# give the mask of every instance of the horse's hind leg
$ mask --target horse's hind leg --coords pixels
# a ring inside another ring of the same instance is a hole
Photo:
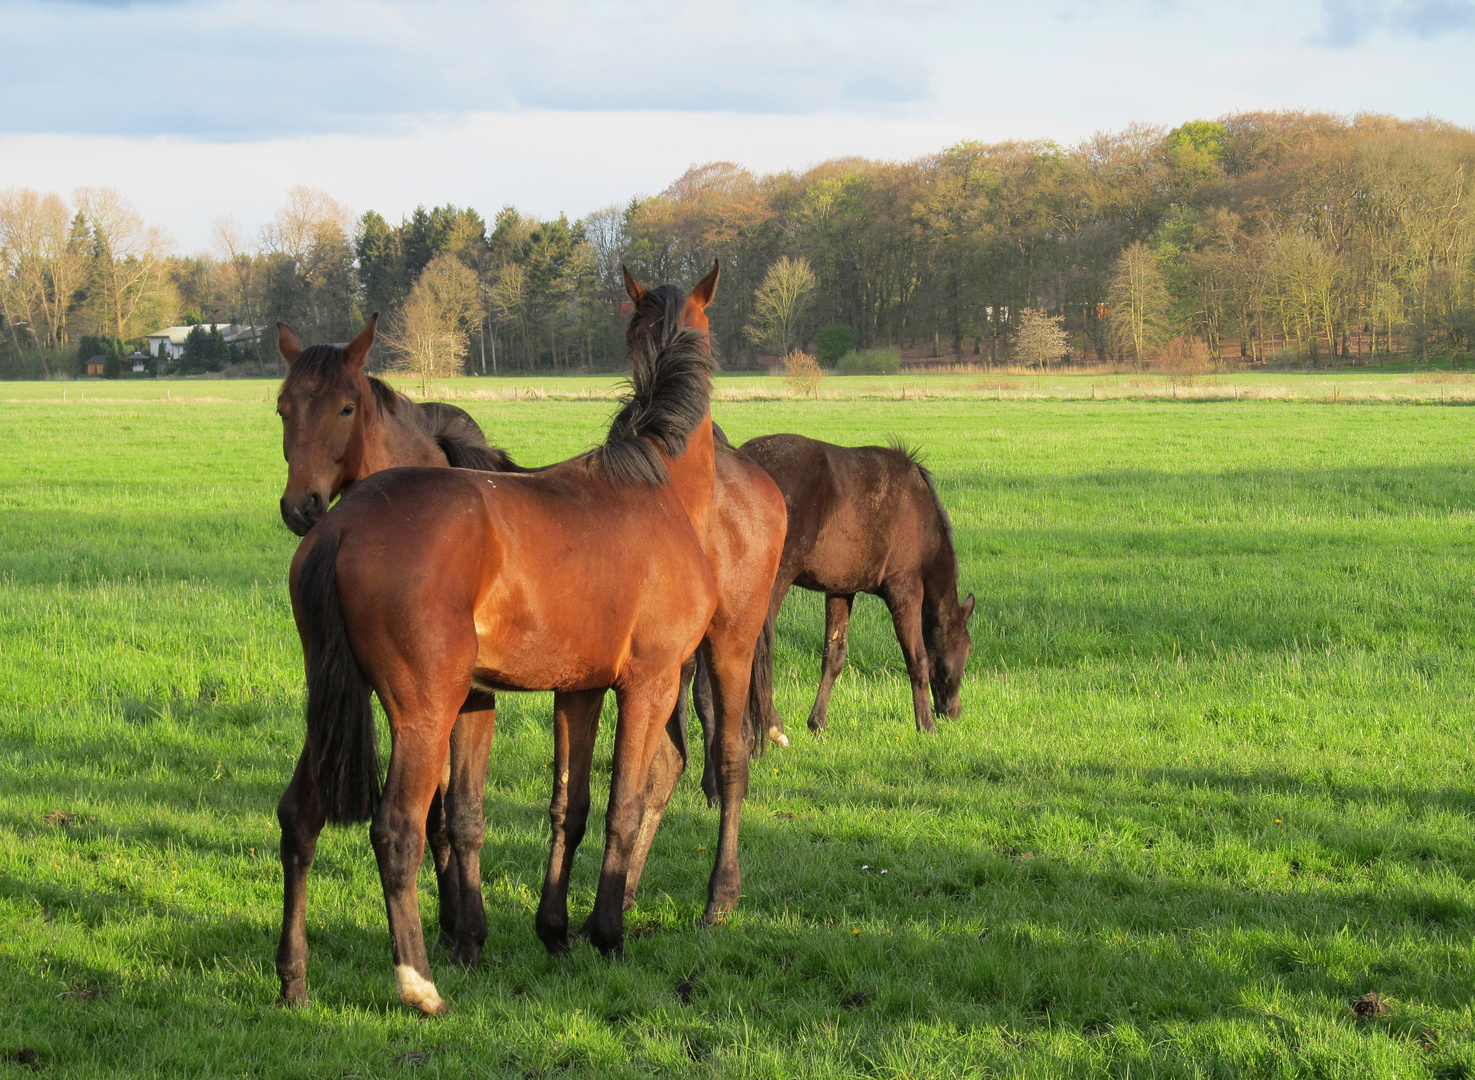
[[[826,597],[826,623],[822,675],[815,702],[808,721],[808,727],[813,733],[823,731],[827,726],[827,712],[832,687],[845,662],[847,651],[847,634],[854,594],[840,594],[828,593]]]
[[[451,732],[463,694],[452,704],[419,703],[411,707],[389,704],[400,697],[392,692],[383,697],[395,739],[382,800],[369,830],[385,895],[397,989],[401,1002],[434,1016],[446,1009],[433,983],[420,920],[416,878],[424,855],[426,817],[442,778]]]
[[[718,740],[716,716],[709,670],[700,650],[698,649],[695,675],[692,681],[692,699],[703,733],[703,770],[701,778],[701,787],[710,807],[716,807],[719,802],[715,748]]]
[[[749,783],[749,744],[743,721],[752,669],[748,643],[756,636],[738,628],[714,628],[704,648],[711,678],[718,733],[715,750],[721,806],[717,855],[709,885],[709,895],[703,921],[709,924],[719,921],[737,903],[740,887],[738,838],[741,810]]]
[[[750,678],[757,682],[761,716],[757,717],[769,738],[783,746],[788,745],[782,717],[776,709],[773,690],[775,657],[776,623],[783,602],[790,588],[790,582],[781,578],[774,582],[769,609],[769,617],[760,630],[754,653]],[[762,732],[756,734],[757,752],[762,753]]]
[[[589,807],[589,778],[599,717],[605,690],[556,693],[554,700],[554,742],[553,791],[549,810],[552,835],[549,862],[535,922],[537,935],[551,954],[562,955],[569,951],[567,896],[571,866],[586,827]]]
[[[623,687],[616,687],[619,709],[606,828],[606,846],[594,908],[585,927],[591,942],[606,955],[623,953],[623,909],[631,855],[640,830],[651,763],[660,742],[667,739],[667,728],[678,693],[679,667],[635,677]]]
[[[276,967],[280,981],[280,1000],[283,1004],[306,1005],[308,1001],[305,979],[308,953],[305,931],[306,884],[318,837],[327,818],[311,778],[307,763],[307,751],[305,747],[293,776],[279,802],[277,811],[281,830],[281,858],[284,875],[284,903],[282,933],[276,956]]]
[[[481,889],[480,856],[485,836],[484,791],[495,718],[495,697],[489,693],[473,691],[467,700],[452,732],[449,756],[449,782],[446,800],[446,814],[457,879],[452,886],[456,891],[457,922],[454,928],[452,961],[463,966],[472,967],[478,960],[487,935],[487,925]]]
[[[936,729],[933,717],[930,694],[929,665],[921,623],[922,591],[920,582],[906,582],[894,585],[888,583],[881,594],[891,614],[895,631],[902,650],[912,690],[916,727],[919,732],[935,733]]]

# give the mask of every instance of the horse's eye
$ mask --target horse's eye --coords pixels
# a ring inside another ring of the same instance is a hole
[[[353,413],[355,408],[353,404],[349,404],[344,406],[340,413],[341,416],[351,416]]]

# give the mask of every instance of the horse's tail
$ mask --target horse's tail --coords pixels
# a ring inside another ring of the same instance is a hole
[[[307,686],[307,769],[330,823],[344,825],[370,820],[378,807],[381,787],[376,734],[369,687],[350,646],[336,582],[337,556],[342,534],[332,533],[322,536],[303,562],[296,586],[296,597],[302,620]]]
[[[766,753],[768,742],[768,712],[772,707],[773,695],[774,639],[774,618],[771,610],[766,616],[755,648],[743,723],[750,754],[760,756]]]

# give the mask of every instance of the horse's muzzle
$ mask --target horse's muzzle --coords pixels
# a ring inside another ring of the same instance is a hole
[[[280,502],[280,510],[283,521],[294,534],[303,536],[322,518],[327,508],[326,501],[318,492],[309,492],[295,505],[284,496]]]

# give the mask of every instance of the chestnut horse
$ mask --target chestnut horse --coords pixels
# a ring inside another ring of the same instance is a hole
[[[916,726],[922,732],[935,732],[934,711],[955,719],[961,711],[960,686],[971,645],[967,624],[976,604],[971,593],[961,604],[957,596],[959,572],[951,525],[929,472],[909,453],[899,448],[837,446],[790,433],[758,437],[742,445],[740,454],[762,466],[781,488],[788,510],[788,532],[773,589],[769,616],[755,654],[754,692],[762,699],[757,715],[771,732],[784,730],[772,701],[773,623],[792,584],[827,595],[822,677],[808,723],[811,732],[825,729],[831,687],[845,662],[850,611],[856,592],[878,594],[889,609],[910,679]]]

